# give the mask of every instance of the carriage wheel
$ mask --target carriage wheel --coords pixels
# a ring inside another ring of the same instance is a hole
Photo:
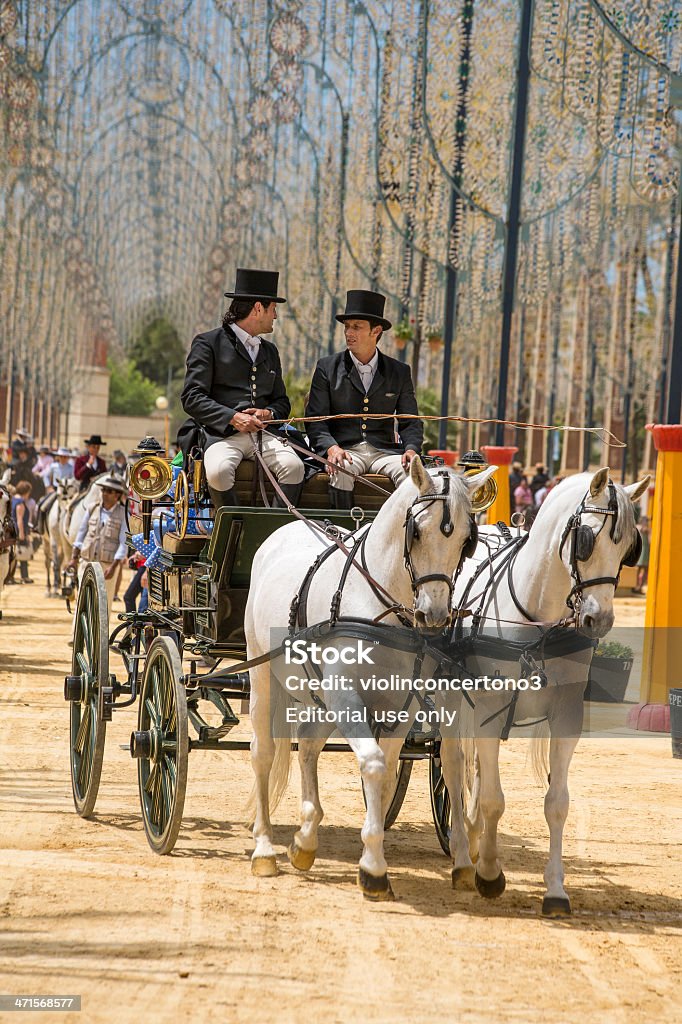
[[[175,495],[173,502],[173,510],[175,533],[182,539],[186,538],[188,524],[189,508],[189,489],[187,476],[184,470],[181,470],[176,480]]]
[[[151,848],[160,855],[168,853],[173,849],[181,826],[187,780],[188,732],[186,693],[182,679],[182,667],[177,647],[168,636],[156,636],[148,652],[139,705],[138,731],[131,738],[131,753],[138,758],[138,776],[140,800],[145,831]]]
[[[100,563],[88,563],[79,588],[75,617],[72,662],[72,686],[80,681],[78,698],[70,700],[70,760],[73,797],[77,814],[86,818],[90,816],[94,808],[99,787],[105,742],[106,724],[103,713],[104,688],[109,684],[108,661],[108,613],[106,587]]]
[[[449,846],[452,824],[451,803],[449,791],[446,787],[439,756],[432,754],[429,760],[429,782],[432,813],[437,837],[443,851],[449,858],[450,854]]]
[[[394,792],[385,817],[384,828],[386,830],[390,829],[395,822],[402,807],[410,780],[413,765],[413,761],[405,759],[398,762],[398,767],[396,773],[396,783]],[[365,791],[363,783],[363,798],[366,807]]]

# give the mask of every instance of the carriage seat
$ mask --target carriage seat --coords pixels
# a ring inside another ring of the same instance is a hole
[[[174,555],[197,556],[202,552],[209,538],[202,535],[188,535],[181,539],[175,532],[168,531],[163,533],[162,538],[162,549]]]
[[[356,504],[367,511],[377,511],[386,500],[384,496],[365,484],[366,478],[392,493],[395,488],[390,478],[379,474],[368,474],[367,477],[357,477],[354,491]],[[255,462],[243,460],[236,471],[235,488],[238,504],[249,506],[263,504],[260,486],[254,478]],[[301,509],[328,510],[330,506],[329,491],[329,475],[325,472],[320,472],[305,482],[301,499],[298,504]],[[269,501],[273,496],[273,489],[266,476],[265,481],[265,490]]]

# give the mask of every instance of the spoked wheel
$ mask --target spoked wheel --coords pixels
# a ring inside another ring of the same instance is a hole
[[[188,743],[188,727],[186,693],[182,680],[182,668],[177,646],[168,636],[156,636],[148,652],[139,705],[138,731],[131,736],[131,754],[139,759],[138,766],[139,791],[145,832],[151,848],[160,855],[169,853],[174,847],[182,821],[187,779]]]
[[[108,613],[106,587],[103,572],[99,563],[89,563],[85,569],[79,590],[75,617],[71,676],[67,678],[65,696],[70,702],[70,762],[73,797],[77,814],[86,818],[90,816],[95,806],[100,780],[106,734],[105,699],[109,693],[108,652]]]
[[[436,832],[440,846],[448,858],[450,854],[449,844],[452,826],[452,810],[450,796],[444,780],[439,752],[437,747],[437,752],[429,758],[429,784],[432,813]]]
[[[413,765],[413,761],[405,759],[398,762],[398,767],[396,773],[396,783],[394,792],[388,808],[384,824],[385,831],[390,829],[395,822],[402,807],[410,780]],[[366,803],[364,788],[363,783],[363,799]]]

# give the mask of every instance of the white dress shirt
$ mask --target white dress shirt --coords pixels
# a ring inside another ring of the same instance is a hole
[[[366,393],[368,393],[375,375],[378,364],[378,348],[369,362],[365,364],[361,363],[352,352],[350,352],[351,358],[359,374]]]
[[[258,355],[262,339],[258,336],[254,337],[251,336],[234,322],[231,326],[238,339],[241,341],[249,354],[254,364]]]

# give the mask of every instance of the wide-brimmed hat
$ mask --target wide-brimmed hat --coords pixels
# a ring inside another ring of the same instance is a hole
[[[360,319],[367,320],[373,324],[379,324],[384,331],[389,331],[392,325],[384,316],[385,296],[379,293],[367,290],[356,289],[347,291],[346,308],[344,313],[336,315],[336,320],[342,323],[349,319]]]
[[[61,456],[65,456],[71,458],[72,452],[67,448],[61,445],[54,453],[57,457]]]
[[[20,427],[16,429],[16,435],[25,439],[32,440],[32,436],[30,432],[26,427]]]
[[[235,288],[233,292],[223,293],[227,297],[236,299],[259,300],[264,300],[268,302],[285,303],[287,299],[277,296],[279,272],[238,268],[236,272]]]
[[[96,485],[102,488],[108,488],[123,494],[127,494],[127,489],[124,483],[119,479],[109,475],[108,475],[93,481]]]
[[[98,434],[92,434],[89,439],[85,439],[85,444],[88,445],[92,444],[93,445],[106,446],[106,442],[102,440],[101,436]]]

